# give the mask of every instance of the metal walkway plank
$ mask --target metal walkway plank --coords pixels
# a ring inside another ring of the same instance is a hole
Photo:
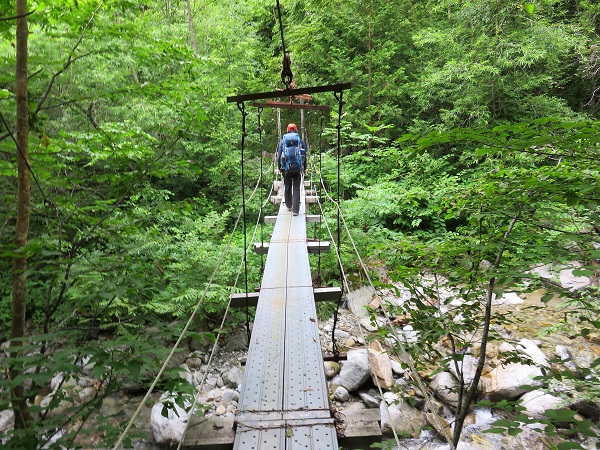
[[[306,236],[305,202],[301,202],[300,215],[295,217],[281,204],[270,243],[258,300],[255,319],[241,391],[236,420],[237,426],[234,450],[300,449],[337,450],[337,438],[334,421],[330,415],[312,283]]]

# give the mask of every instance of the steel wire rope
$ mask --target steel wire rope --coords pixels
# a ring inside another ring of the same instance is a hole
[[[200,382],[196,387],[193,400],[190,410],[185,413],[191,415],[195,409],[198,402],[198,398],[207,378],[209,370],[217,348],[220,335],[219,332],[211,349],[210,355]],[[232,298],[230,297],[220,325],[220,329],[223,328],[228,314],[231,307]],[[236,289],[243,266],[243,260],[241,260],[237,272],[235,281],[232,287],[232,292]],[[190,422],[189,418],[185,424],[181,439],[176,450],[179,450],[184,441]],[[253,192],[248,200],[251,200],[255,194],[259,186],[264,173],[261,170],[261,175]],[[251,239],[251,242],[256,235],[261,215],[259,214]],[[273,190],[273,186],[264,203],[261,204],[261,211],[268,201]],[[273,164],[273,160],[268,170],[271,171]],[[238,218],[239,220],[242,214],[241,208]],[[249,250],[250,244],[246,250]]]
[[[340,253],[336,247],[336,253],[341,272],[344,280],[343,284],[347,295],[349,292],[347,278],[342,264]],[[391,414],[389,412],[389,408],[385,399],[378,377],[375,377],[375,382],[389,417],[391,418]],[[397,431],[393,423],[390,420],[390,424],[396,443],[399,447],[401,446]],[[363,343],[363,345],[368,354],[367,340],[360,324],[358,327]],[[319,178],[324,189],[326,195],[334,204],[335,201],[327,192],[324,185],[321,172],[319,172]],[[326,219],[325,221],[325,225],[335,247],[336,245],[333,241],[333,235]],[[321,211],[322,216],[325,218],[324,210],[320,201],[318,200],[317,202]],[[333,343],[335,328],[332,334],[332,347]]]
[[[318,173],[327,198],[336,205],[340,214],[341,220],[352,246],[359,261],[361,267],[367,278],[368,282],[379,302],[387,324],[398,346],[402,360],[407,364],[417,384],[425,399],[425,407],[430,409],[431,403],[431,396],[429,395],[424,383],[415,366],[411,356],[403,345],[403,341],[398,334],[392,323],[390,316],[381,299],[372,281],[353,239],[339,206],[329,194],[325,188],[321,173]],[[443,430],[446,428],[441,422],[437,414],[434,414],[433,417],[439,430]],[[362,335],[362,328],[358,327]],[[451,443],[451,448],[455,448]]]
[[[403,345],[403,341],[400,337],[392,323],[389,313],[381,300],[381,298],[374,285],[363,261],[359,253],[352,236],[343,216],[341,215],[342,222],[356,255],[373,291],[380,304],[380,308],[384,315],[388,326],[400,350],[401,355],[397,355],[404,358],[403,361],[408,365],[415,380],[425,399],[425,406],[426,410],[433,411],[431,408],[431,396],[429,395],[425,385],[414,364],[414,360]],[[443,426],[437,414],[433,414],[433,417],[439,430],[444,430],[448,427]],[[455,448],[450,438],[449,440],[451,448]],[[406,338],[404,335],[404,343],[406,343]]]
[[[165,370],[170,360],[182,341],[206,296],[207,293],[221,265],[229,251],[236,230],[243,215],[244,209],[241,208],[233,228],[232,232],[212,274],[204,290],[200,299],[197,303],[181,333],[159,371],[150,386],[146,394],[132,416],[126,427],[113,447],[113,450],[117,450],[118,446],[120,445],[130,429],[134,421],[139,414],[143,405],[145,404]],[[259,184],[258,182],[249,200],[253,197],[258,189]],[[219,333],[213,347],[213,353],[218,341]],[[228,312],[231,300],[228,303],[227,310]],[[259,178],[259,183],[262,176],[262,172]],[[241,267],[244,261],[243,260],[239,267]],[[225,313],[223,320],[227,317]]]

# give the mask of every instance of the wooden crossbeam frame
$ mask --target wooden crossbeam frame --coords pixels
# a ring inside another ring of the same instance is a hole
[[[342,83],[333,85],[310,87],[306,88],[288,89],[252,94],[246,94],[227,97],[227,103],[233,102],[240,103],[240,102],[260,100],[269,98],[273,98],[297,96],[303,94],[308,94],[326,92],[341,92],[351,88],[351,83]]]
[[[316,105],[306,104],[294,103],[279,101],[266,101],[268,102],[253,103],[250,105],[254,107],[265,108],[272,108],[289,109],[312,110],[318,110],[329,111],[332,107],[325,105]]]

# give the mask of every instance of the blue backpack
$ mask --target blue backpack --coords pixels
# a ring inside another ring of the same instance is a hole
[[[283,136],[283,148],[281,156],[280,167],[284,169],[287,173],[289,172],[294,173],[301,172],[303,167],[301,149],[301,140],[298,133],[288,133]]]

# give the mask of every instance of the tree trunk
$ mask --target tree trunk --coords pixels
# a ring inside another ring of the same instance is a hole
[[[27,0],[17,0],[16,5],[17,26],[16,31],[16,137],[18,169],[17,218],[14,240],[16,248],[16,255],[13,259],[13,294],[11,340],[18,339],[11,343],[11,358],[17,357],[20,353],[16,348],[23,343],[17,338],[22,338],[25,334],[26,290],[26,278],[27,260],[25,248],[28,237],[30,210],[30,172],[28,150],[29,120],[29,113],[27,89],[27,63],[28,41]],[[12,388],[13,409],[15,414],[15,428],[24,429],[30,417],[28,413],[22,384]],[[13,381],[19,373],[19,369],[12,366],[9,375]]]
[[[191,10],[190,0],[186,0],[187,11],[190,36],[190,41],[191,47],[195,56],[198,56],[198,52],[195,38],[195,34],[193,20],[193,16]]]

